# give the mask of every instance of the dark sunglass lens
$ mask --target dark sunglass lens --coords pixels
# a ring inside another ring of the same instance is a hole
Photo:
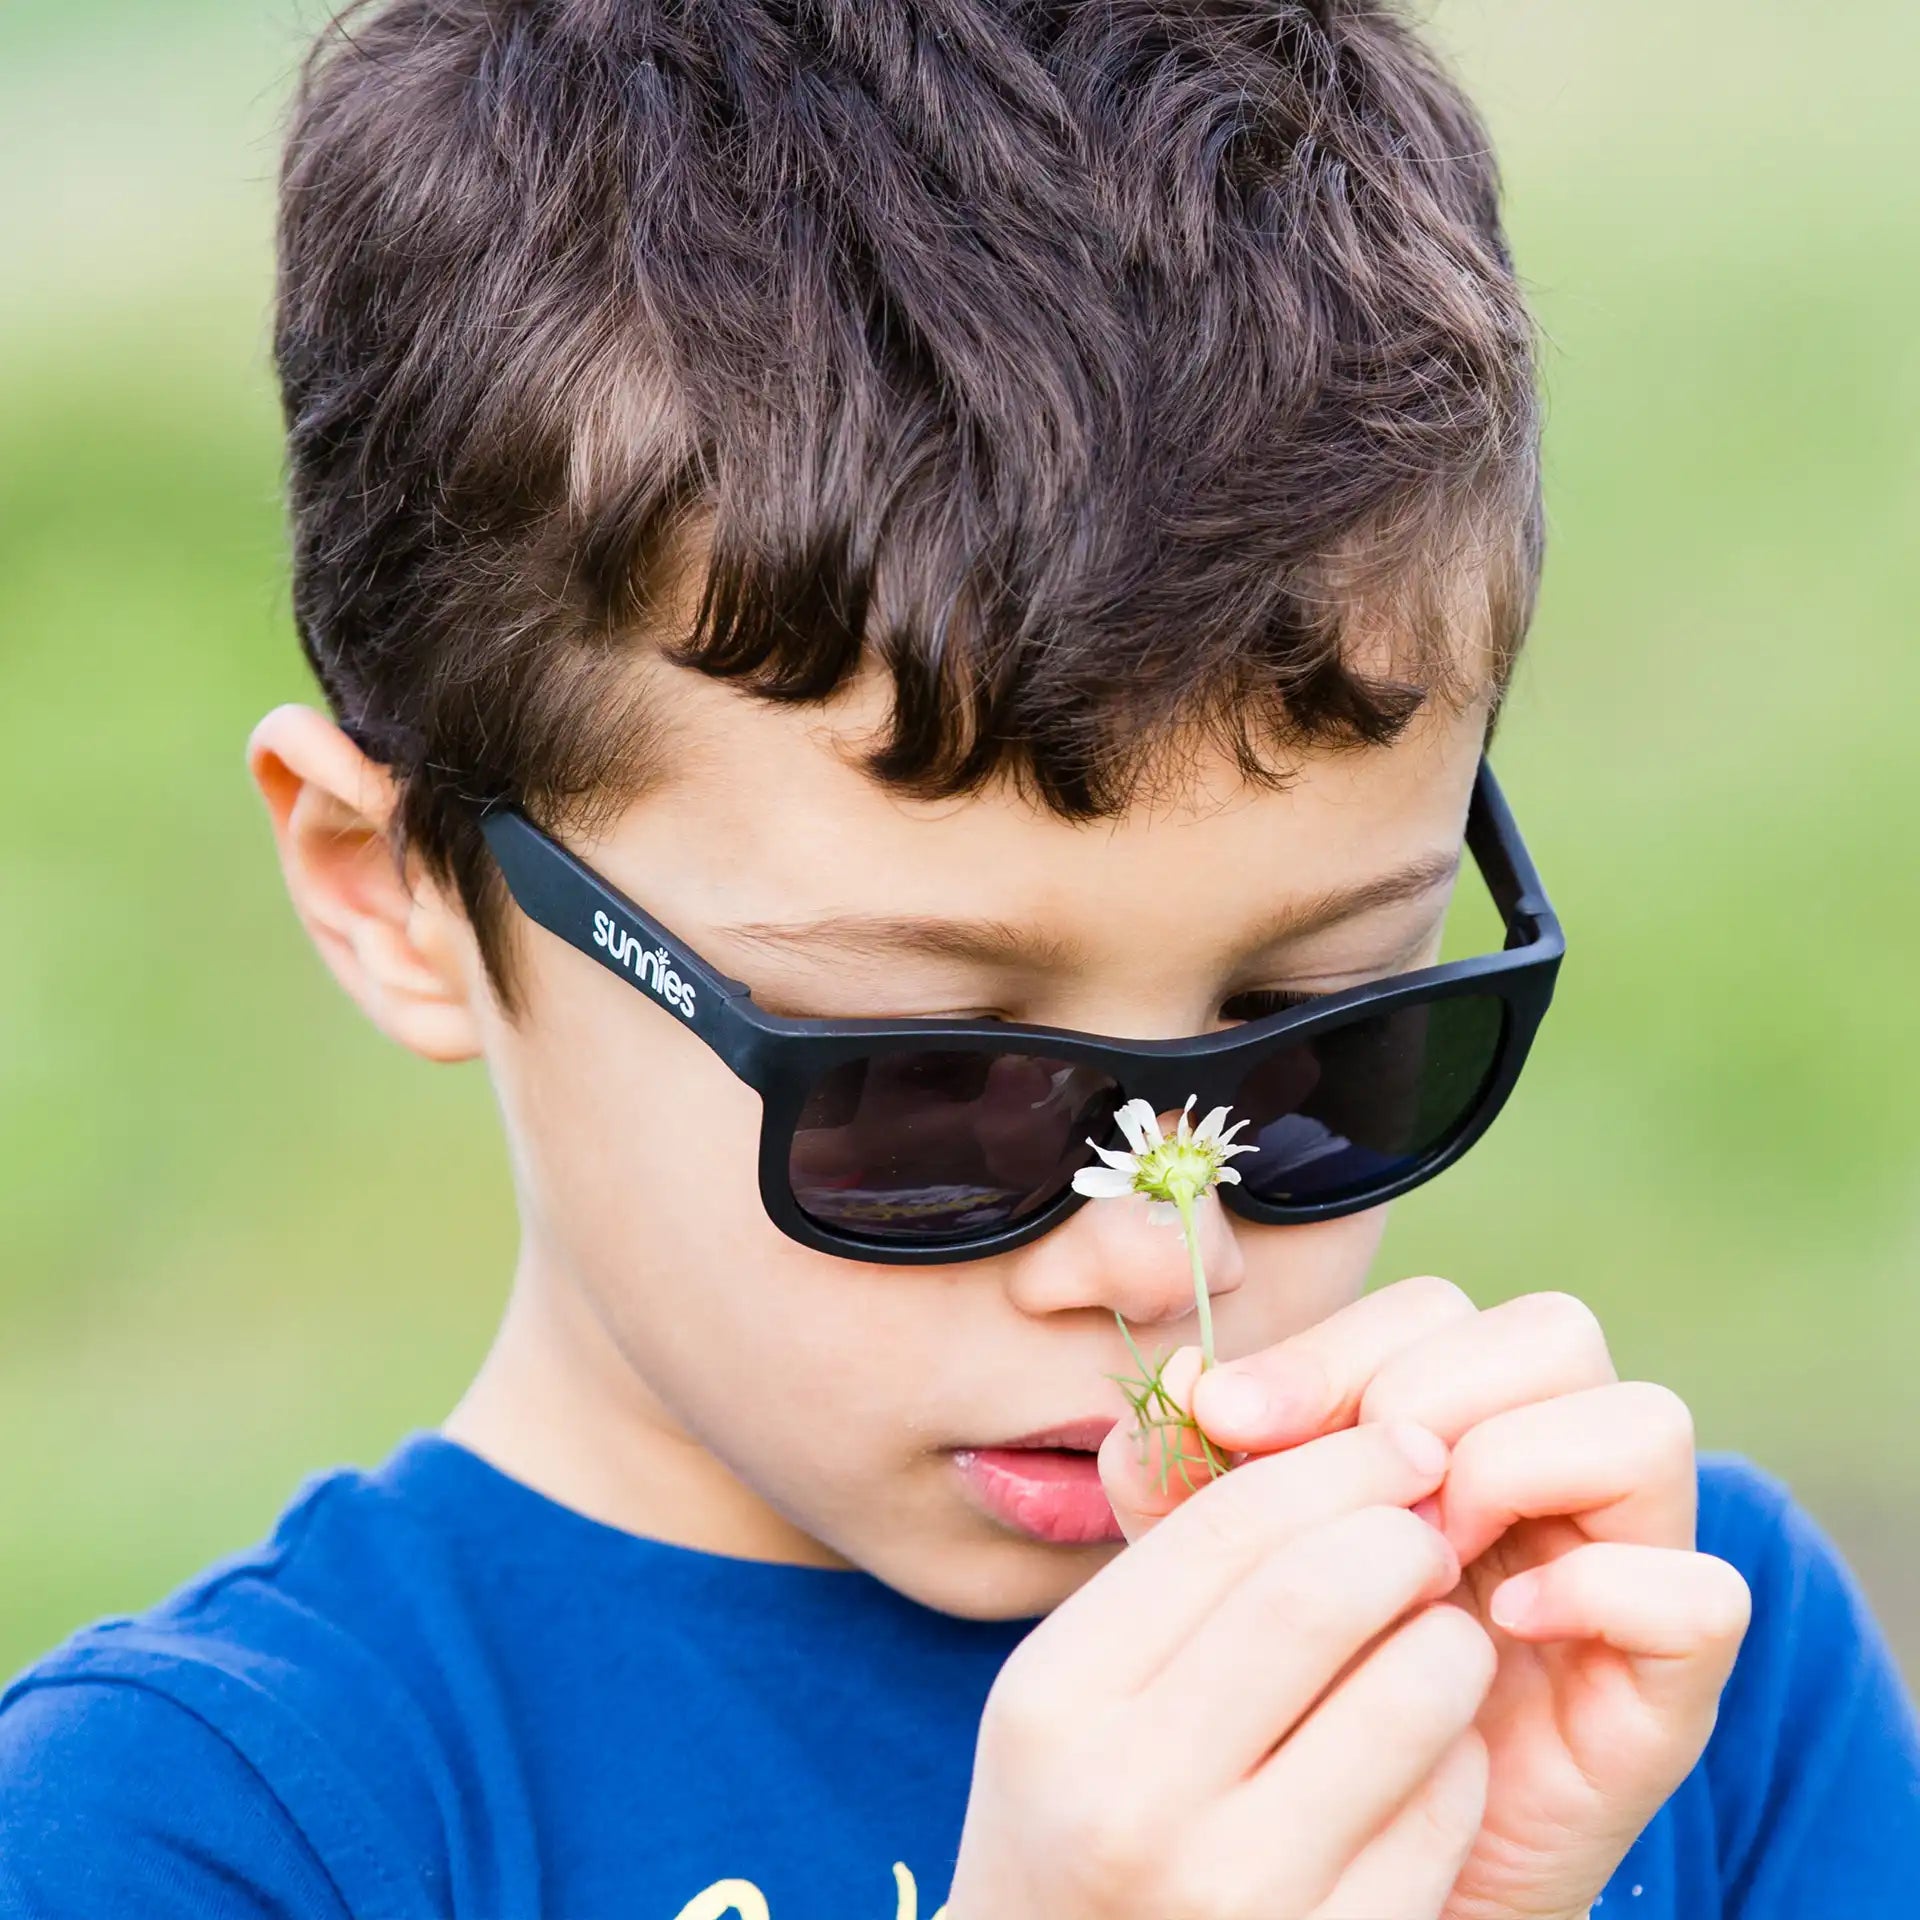
[[[1506,1015],[1498,997],[1471,995],[1411,1003],[1337,1026],[1270,1056],[1249,1073],[1233,1100],[1233,1116],[1250,1122],[1237,1139],[1257,1150],[1229,1161],[1251,1195],[1274,1204],[1308,1205],[1349,1199],[1371,1189],[1383,1189],[1434,1155],[1475,1111],[1499,1058]]]
[[[1090,1160],[1084,1137],[1103,1138],[1120,1098],[1114,1082],[1096,1071],[1040,1056],[957,1050],[891,1050],[846,1062],[826,1072],[809,1092],[789,1149],[790,1187],[802,1211],[818,1223],[858,1238],[924,1244],[986,1237],[1060,1196],[1075,1170]]]

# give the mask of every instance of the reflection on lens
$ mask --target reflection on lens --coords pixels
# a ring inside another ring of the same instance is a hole
[[[1035,1055],[955,1050],[894,1050],[845,1062],[824,1074],[808,1094],[789,1152],[790,1187],[802,1211],[818,1223],[861,1238],[930,1242],[986,1236],[1057,1198],[1090,1157],[1084,1136],[1102,1137],[1120,1100],[1114,1081],[1094,1070]]]
[[[1474,995],[1417,1002],[1348,1022],[1272,1054],[1247,1075],[1233,1101],[1233,1112],[1251,1123],[1240,1137],[1256,1150],[1233,1161],[1246,1191],[1271,1204],[1311,1204],[1340,1200],[1392,1182],[1435,1154],[1474,1111],[1499,1056],[1506,1012],[1498,997]]]

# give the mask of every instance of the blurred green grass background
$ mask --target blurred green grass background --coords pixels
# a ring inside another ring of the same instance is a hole
[[[1916,508],[1920,506],[1920,254],[1913,215],[1920,10],[1881,0],[1816,17],[1781,0],[1443,0],[1426,11],[1488,111],[1508,180],[1511,232],[1548,339],[1550,561],[1540,615],[1497,758],[1572,939],[1557,1006],[1509,1114],[1458,1171],[1400,1206],[1378,1277],[1442,1270],[1485,1301],[1542,1286],[1571,1288],[1600,1311],[1623,1374],[1666,1380],[1691,1401],[1704,1445],[1737,1447],[1787,1476],[1858,1567],[1911,1672],[1920,1671],[1920,1466],[1910,1437],[1920,1320],[1920,1064]],[[146,1603],[209,1558],[257,1537],[306,1471],[380,1456],[406,1428],[439,1420],[481,1356],[512,1265],[514,1224],[495,1114],[479,1067],[433,1068],[384,1043],[333,985],[288,908],[242,752],[253,719],[281,698],[314,699],[286,617],[277,424],[265,352],[276,119],[314,11],[289,0],[11,0],[0,15],[0,1343],[0,1674],[89,1617]]]

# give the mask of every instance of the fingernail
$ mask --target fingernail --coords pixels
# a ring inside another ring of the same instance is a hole
[[[1510,1631],[1523,1627],[1536,1610],[1541,1582],[1537,1572],[1528,1572],[1514,1576],[1497,1589],[1490,1599],[1489,1612],[1495,1624]]]
[[[1201,1347],[1189,1345],[1178,1348],[1165,1365],[1161,1376],[1162,1384],[1170,1398],[1188,1414],[1192,1414],[1194,1388],[1202,1372],[1204,1356]]]
[[[1420,1473],[1436,1474],[1446,1466],[1449,1451],[1442,1437],[1422,1426],[1407,1422],[1397,1422],[1389,1424],[1388,1433],[1393,1443]]]

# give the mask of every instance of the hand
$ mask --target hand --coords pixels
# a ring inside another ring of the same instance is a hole
[[[1486,1632],[1461,1608],[1435,1603],[1459,1582],[1459,1562],[1439,1530],[1408,1510],[1441,1484],[1447,1449],[1422,1430],[1372,1422],[1257,1461],[1217,1480],[1112,1560],[1030,1632],[999,1672],[985,1709],[946,1920],[1436,1920],[1481,1821],[1486,1755],[1472,1724],[1493,1675],[1494,1653]]]
[[[1628,1847],[1703,1751],[1750,1614],[1747,1586],[1732,1565],[1694,1550],[1696,1483],[1692,1422],[1683,1401],[1653,1383],[1620,1381],[1592,1311],[1565,1293],[1537,1292],[1480,1312],[1451,1282],[1423,1277],[1377,1291],[1287,1341],[1197,1379],[1198,1352],[1187,1348],[1166,1367],[1167,1384],[1215,1442],[1248,1462],[1361,1422],[1417,1420],[1450,1441],[1454,1455],[1435,1503],[1423,1509],[1447,1533],[1466,1570],[1452,1601],[1485,1626],[1499,1653],[1497,1676],[1476,1721],[1489,1751],[1489,1785],[1483,1825],[1444,1909],[1447,1920],[1586,1915]],[[1102,1474],[1130,1539],[1190,1496],[1176,1474],[1162,1496],[1153,1467],[1120,1429],[1101,1451]],[[1268,1413],[1237,1409],[1228,1376],[1247,1372],[1273,1397]]]

